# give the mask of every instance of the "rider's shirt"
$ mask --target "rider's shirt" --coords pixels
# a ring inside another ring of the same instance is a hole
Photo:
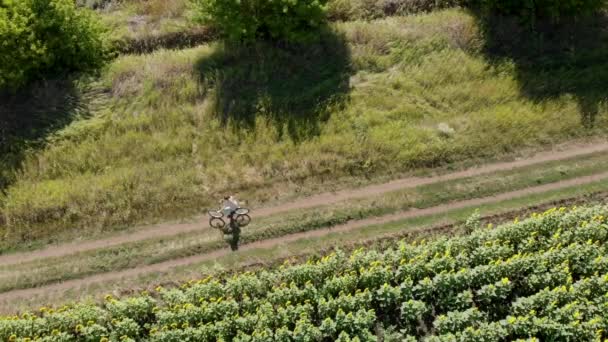
[[[232,197],[231,196],[228,200],[224,200],[222,205],[223,209],[225,215],[229,215],[233,212],[239,208],[238,202]]]

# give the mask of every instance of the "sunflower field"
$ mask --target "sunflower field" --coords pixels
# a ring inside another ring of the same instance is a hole
[[[277,269],[241,273],[227,277],[211,276],[170,289],[161,288],[129,298],[106,297],[101,304],[85,303],[58,308],[44,308],[17,316],[0,318],[0,341],[337,341],[606,341],[608,337],[608,227],[608,206],[580,208],[556,208],[523,220],[494,227],[489,225],[462,236],[410,243],[403,242],[383,251],[359,249],[350,254],[339,252],[301,264],[286,263]]]

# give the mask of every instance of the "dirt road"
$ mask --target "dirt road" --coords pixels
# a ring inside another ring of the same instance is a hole
[[[245,245],[240,248],[241,251],[268,248],[301,239],[320,237],[335,232],[343,232],[373,225],[386,223],[405,219],[443,213],[448,211],[498,202],[521,197],[574,186],[587,184],[608,179],[608,171],[600,174],[572,179],[510,192],[488,197],[459,201],[423,209],[406,211],[401,213],[355,221],[328,229],[323,229],[287,235],[282,237],[260,241]],[[107,282],[154,272],[158,273],[167,271],[173,268],[202,262],[228,255],[232,252],[228,249],[223,249],[204,254],[126,270],[117,272],[111,272],[36,288],[11,291],[0,294],[0,302],[23,298],[54,291],[74,290],[80,287],[102,282]]]
[[[297,200],[277,206],[261,208],[254,208],[252,216],[261,217],[277,214],[293,210],[311,208],[335,203],[346,200],[368,197],[399,190],[445,181],[481,175],[494,172],[518,168],[548,162],[572,158],[594,153],[608,151],[608,142],[598,142],[591,144],[568,145],[565,149],[541,152],[531,157],[514,161],[489,164],[460,171],[431,177],[412,177],[400,179],[381,184],[366,186],[361,188],[320,194]],[[140,229],[136,231],[98,240],[82,241],[50,246],[44,249],[28,252],[0,255],[0,264],[6,265],[27,262],[42,258],[57,257],[149,239],[167,237],[203,229],[209,229],[206,216],[196,218],[195,223],[175,224],[161,224]]]

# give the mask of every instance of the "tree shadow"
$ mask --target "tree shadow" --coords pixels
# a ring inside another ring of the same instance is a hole
[[[516,18],[476,14],[486,36],[484,51],[491,61],[498,63],[510,62],[515,64],[516,76],[522,94],[536,102],[541,102],[570,94],[577,102],[581,113],[581,122],[584,127],[593,128],[601,106],[605,105],[608,98],[608,14],[604,11],[587,17],[563,19],[557,22],[547,20],[535,22],[534,28],[523,24]]]
[[[76,88],[74,82],[66,80],[40,82],[15,92],[0,91],[0,192],[4,191],[13,181],[15,172],[20,166],[27,150],[40,147],[44,144],[45,138],[57,130],[69,124],[82,110],[80,93]]]
[[[328,29],[323,31],[318,42],[300,45],[281,46],[267,42],[259,42],[252,45],[235,45],[224,43],[210,56],[198,61],[197,70],[204,95],[214,100],[214,112],[225,126],[231,121],[239,128],[252,128],[259,116],[267,119],[277,127],[282,134],[287,134],[295,141],[300,141],[319,134],[321,126],[329,117],[329,107],[341,106],[349,96],[349,79],[352,72],[351,65],[350,51],[344,37]]]

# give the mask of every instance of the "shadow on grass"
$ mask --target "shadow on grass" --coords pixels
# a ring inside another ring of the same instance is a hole
[[[0,92],[0,192],[6,189],[13,180],[15,173],[24,157],[27,150],[42,146],[45,138],[54,132],[70,123],[81,109],[80,94],[70,80],[40,82],[16,93]]]
[[[207,96],[214,96],[215,112],[224,124],[231,122],[241,128],[251,128],[259,116],[269,119],[280,131],[288,135],[295,141],[303,140],[319,134],[321,123],[329,118],[328,107],[341,106],[348,97],[351,71],[351,61],[349,49],[344,38],[333,31],[325,30],[318,42],[312,44],[285,46],[280,47],[267,42],[260,42],[248,46],[222,45],[215,54],[198,62],[197,69],[200,74],[200,81]]]
[[[601,107],[606,104],[608,97],[608,16],[605,11],[584,18],[574,19],[564,19],[557,23],[545,21],[538,22],[533,31],[522,25],[517,19],[510,17],[490,17],[477,15],[486,35],[485,53],[493,60],[501,62],[509,61],[515,64],[516,75],[522,94],[539,103],[548,99],[569,95],[576,99],[581,112],[581,124],[589,129],[593,127]]]

